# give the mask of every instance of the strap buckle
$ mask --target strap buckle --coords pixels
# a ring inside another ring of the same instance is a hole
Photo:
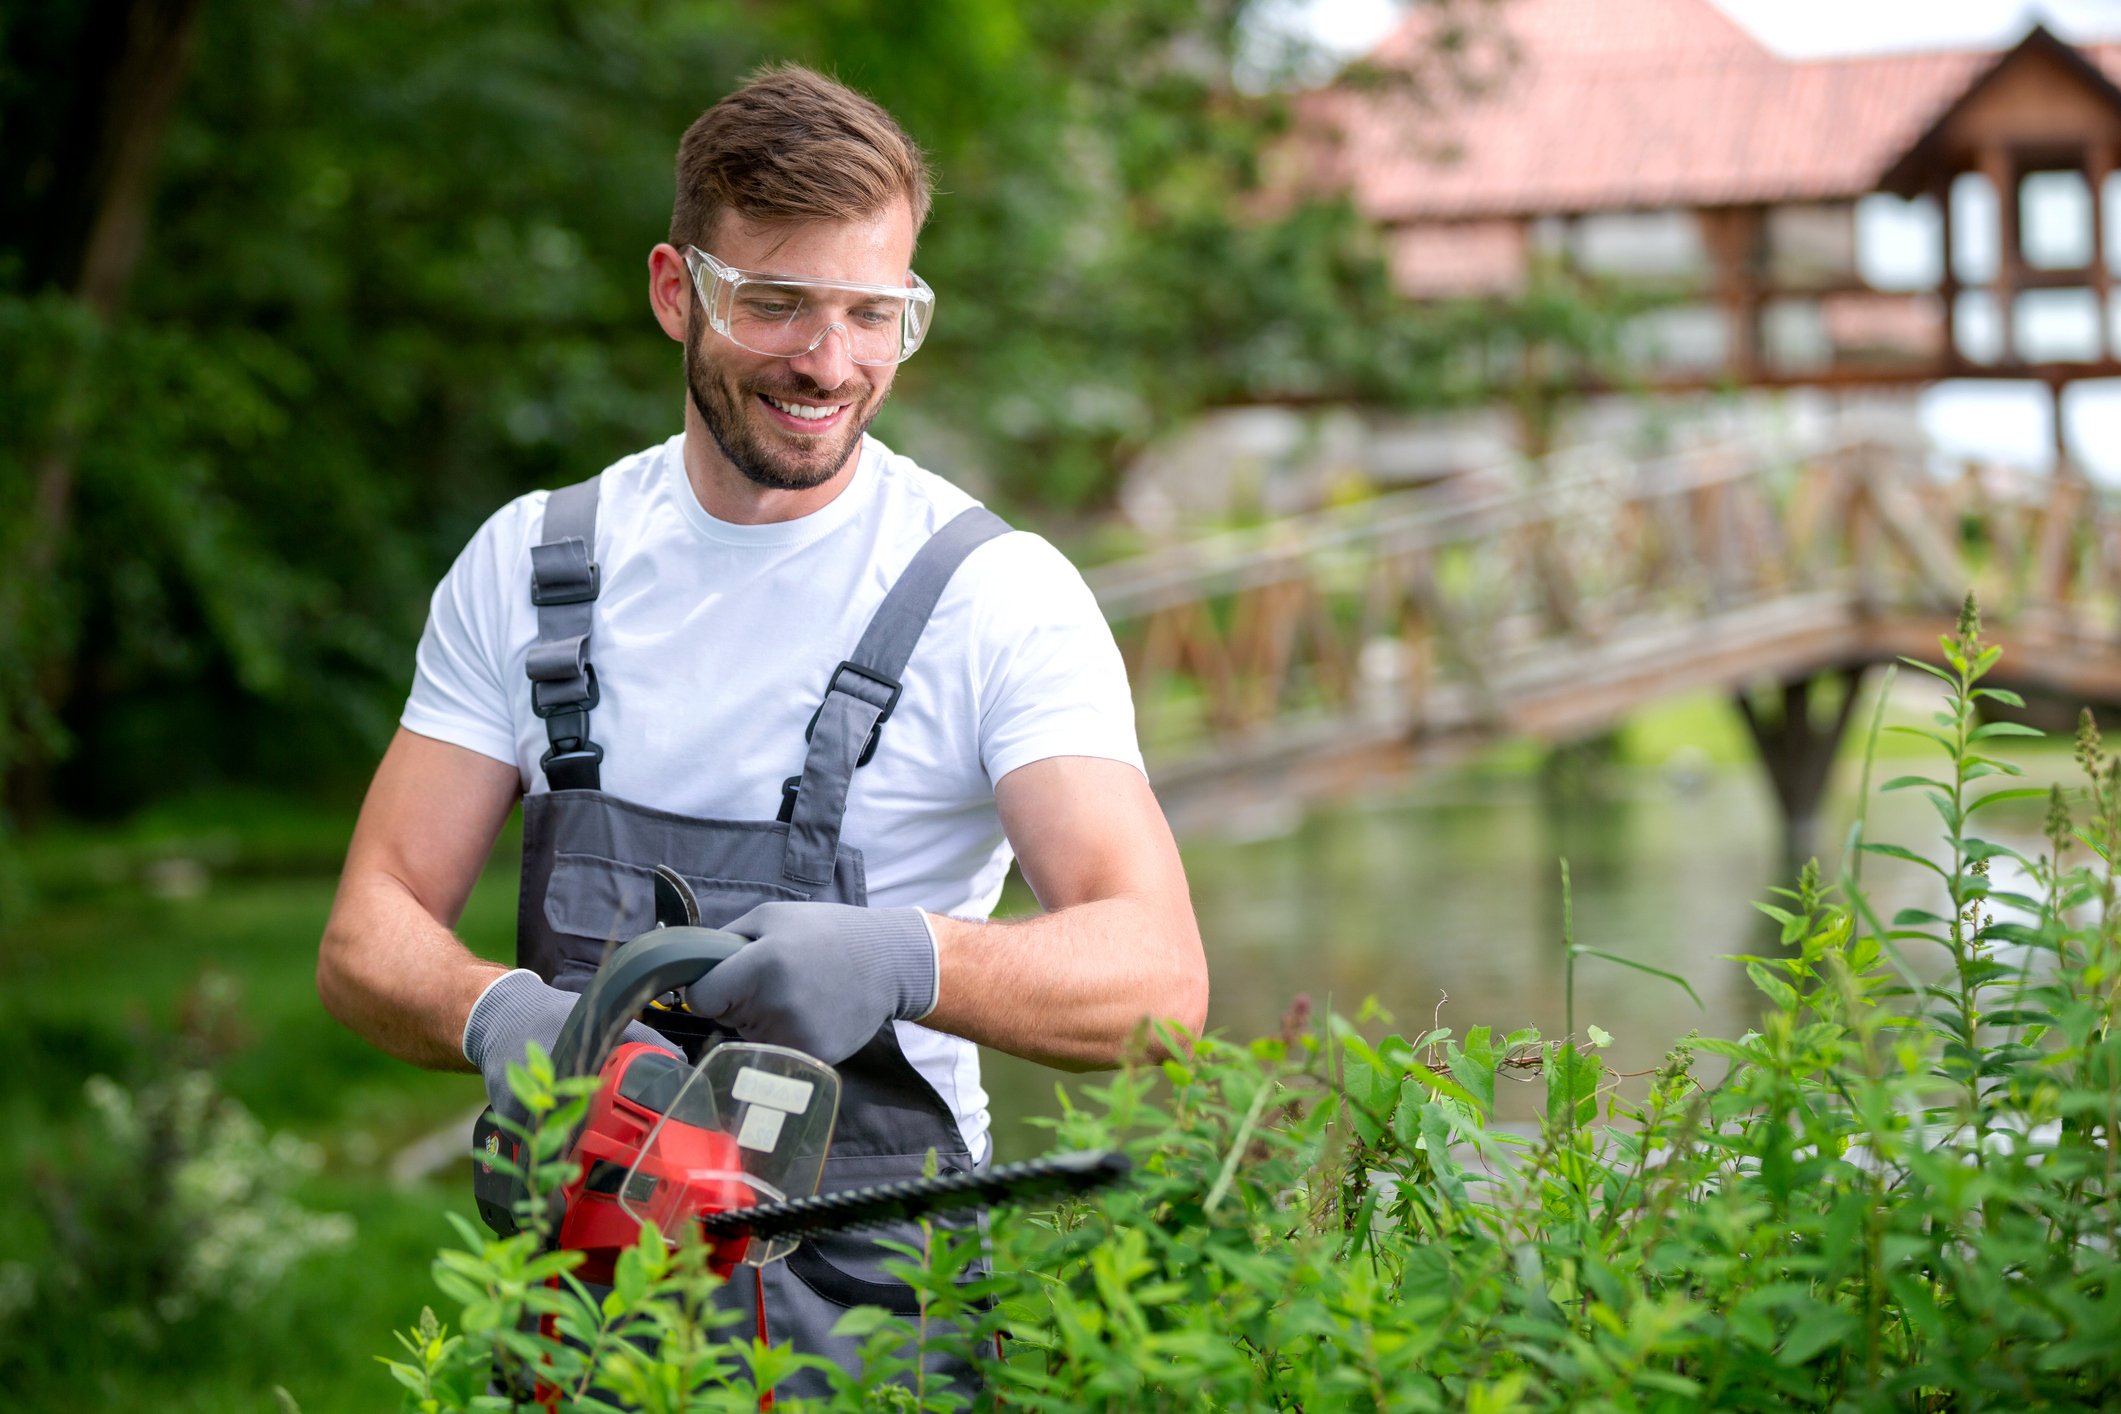
[[[576,575],[568,575],[559,583],[547,588],[534,574],[531,590],[532,604],[540,607],[569,605],[595,601],[600,593],[600,565],[593,560],[586,562],[586,581]]]
[[[546,689],[551,688],[556,692],[574,685],[568,681],[532,681],[532,707],[534,715],[542,719],[550,719],[570,713],[585,714],[600,704],[600,692],[594,664],[584,663],[581,668],[587,684],[586,696],[577,700],[547,701]]]
[[[539,760],[550,789],[555,791],[573,789],[595,790],[600,788],[600,768],[604,753],[602,747],[576,736],[564,744],[556,742]]]
[[[790,823],[802,778],[799,774],[785,779],[781,787],[782,801],[776,818],[779,823]]]
[[[882,724],[892,715],[903,693],[903,682],[848,660],[842,660],[828,679],[827,698],[837,688],[842,673],[851,673],[888,690],[889,696],[878,716],[855,764],[859,767],[869,764],[879,744]],[[812,739],[824,705],[822,699],[805,730],[806,743]]]
[[[535,716],[545,720],[550,747],[539,760],[551,789],[599,789],[603,748],[589,739],[589,713],[601,700],[594,666],[585,663],[582,668],[587,681],[587,695],[579,701],[545,702],[544,691],[549,687],[556,691],[574,686],[570,682],[532,681],[532,706]]]

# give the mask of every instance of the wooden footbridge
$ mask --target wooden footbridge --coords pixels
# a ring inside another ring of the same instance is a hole
[[[2121,705],[2121,512],[2074,475],[1997,485],[1975,472],[1940,477],[1916,449],[1858,440],[1801,459],[1760,457],[1726,445],[1649,463],[1594,455],[1528,469],[1508,487],[1411,491],[1104,565],[1088,577],[1129,661],[1143,746],[1164,807],[1183,831],[1262,804],[1351,793],[1513,735],[1563,742],[1599,732],[1659,697],[1706,688],[1732,693],[1745,713],[1784,809],[1791,851],[1810,850],[1814,819],[1862,669],[1906,654],[1932,657],[1969,588],[1980,596],[1987,635],[2007,648],[1997,677],[2029,695]],[[1823,678],[1846,686],[1815,693]]]

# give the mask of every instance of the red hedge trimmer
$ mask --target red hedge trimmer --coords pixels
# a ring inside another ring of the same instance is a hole
[[[713,1271],[727,1279],[739,1264],[762,1266],[786,1254],[805,1236],[969,1207],[992,1206],[1093,1189],[1126,1176],[1129,1161],[1116,1151],[1072,1152],[994,1169],[815,1195],[837,1115],[840,1085],[834,1069],[793,1049],[730,1040],[711,1046],[697,1066],[652,1045],[618,1042],[628,1022],[656,999],[686,987],[747,942],[733,934],[688,925],[658,928],[617,949],[589,985],[557,1040],[552,1057],[558,1078],[598,1074],[600,1081],[570,1152],[568,1176],[548,1201],[553,1247],[584,1252],[579,1278],[608,1286],[618,1254],[652,1226],[670,1243],[706,1239]],[[506,1130],[489,1108],[475,1126],[474,1194],[485,1224],[503,1237],[520,1231],[519,1208],[528,1196],[522,1140]]]

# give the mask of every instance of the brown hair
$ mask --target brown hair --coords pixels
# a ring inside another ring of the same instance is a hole
[[[901,197],[910,204],[916,235],[928,215],[931,177],[920,149],[881,106],[844,85],[797,64],[777,64],[754,71],[743,85],[702,114],[686,131],[678,149],[670,241],[677,245],[705,243],[724,208],[751,220],[772,223],[873,216]]]

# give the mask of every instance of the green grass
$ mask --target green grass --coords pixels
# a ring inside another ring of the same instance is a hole
[[[457,1182],[436,1181],[398,1190],[367,1174],[345,1173],[317,1179],[304,1188],[304,1203],[313,1209],[351,1214],[359,1230],[353,1249],[307,1257],[267,1299],[237,1316],[189,1322],[149,1349],[87,1340],[46,1350],[48,1365],[7,1392],[9,1410],[89,1411],[154,1410],[169,1414],[283,1414],[274,1386],[286,1387],[306,1414],[368,1414],[397,1407],[395,1387],[374,1357],[392,1348],[389,1331],[413,1323],[422,1304],[436,1300],[428,1272],[437,1248],[455,1239],[442,1212],[460,1204]]]
[[[133,884],[120,885],[97,898],[48,907],[13,929],[0,961],[0,1074],[42,1079],[24,1088],[48,1101],[55,1077],[41,1070],[54,1062],[71,1071],[81,1055],[115,1066],[172,1031],[202,986],[233,989],[239,1033],[223,1039],[230,1054],[220,1071],[229,1091],[268,1124],[317,1132],[367,1118],[379,1104],[407,1115],[401,1127],[415,1130],[438,1113],[472,1103],[477,1093],[473,1079],[425,1074],[381,1054],[325,1016],[315,996],[315,952],[336,883],[327,875],[290,878],[209,877],[204,892],[192,897],[160,898]],[[459,932],[482,955],[506,957],[513,941],[515,868],[505,841],[472,896]]]
[[[432,1295],[428,1263],[450,1233],[443,1213],[471,1207],[462,1173],[400,1189],[386,1175],[396,1149],[479,1102],[477,1077],[425,1072],[385,1056],[326,1016],[314,993],[316,946],[331,903],[348,817],[250,798],[215,820],[195,805],[164,810],[112,832],[59,829],[30,841],[19,855],[40,908],[6,927],[0,958],[0,1177],[17,1196],[94,1166],[83,1082],[99,1073],[132,1085],[200,1056],[210,1059],[224,1089],[273,1131],[292,1131],[324,1148],[325,1169],[297,1190],[306,1209],[351,1214],[360,1232],[352,1250],[308,1257],[260,1307],[219,1321],[190,1321],[153,1349],[84,1338],[42,1351],[46,1373],[9,1392],[9,1409],[278,1410],[272,1386],[287,1385],[308,1414],[393,1407],[395,1388],[373,1358]],[[513,942],[516,838],[510,833],[473,894],[460,932],[480,953],[505,958]],[[20,1202],[0,1218],[0,1260],[39,1261],[51,1237]]]
[[[1671,698],[1651,705],[1627,721],[1619,731],[1619,757],[1623,764],[1657,766],[1666,764],[1682,753],[1718,765],[1748,763],[1754,759],[1754,745],[1741,715],[1725,694],[1705,691]]]

